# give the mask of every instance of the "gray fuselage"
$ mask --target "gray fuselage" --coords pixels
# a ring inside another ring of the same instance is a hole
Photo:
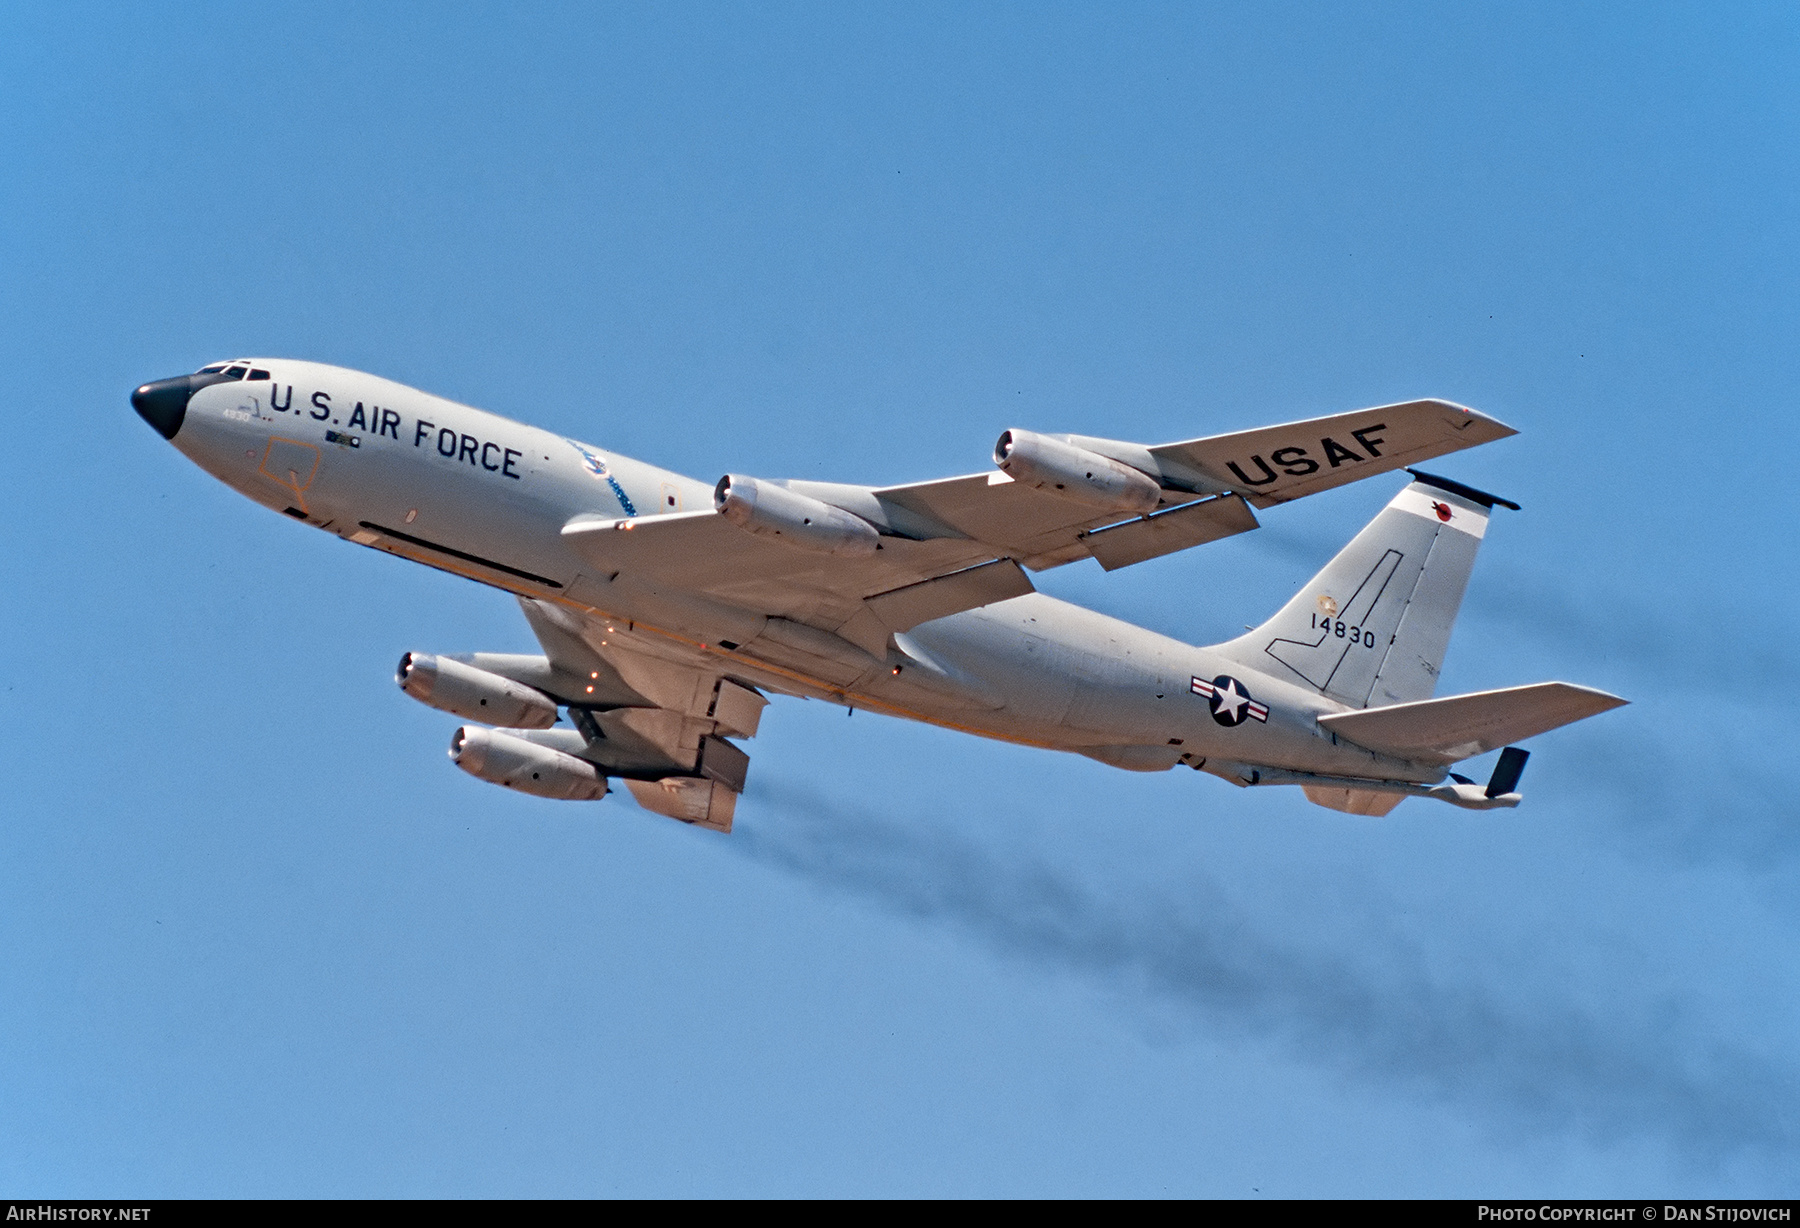
[[[716,601],[683,606],[677,594],[646,601],[643,591],[604,576],[566,544],[561,529],[576,516],[650,517],[712,508],[712,485],[367,374],[322,364],[262,358],[252,364],[271,378],[216,383],[193,392],[172,441],[183,454],[224,483],[270,508],[340,536],[535,600],[559,604],[606,628],[604,644],[743,678],[766,689],[876,710],[995,738],[1085,754],[1123,768],[1160,771],[1181,762],[1248,784],[1257,768],[1418,781],[1440,780],[1444,772],[1341,744],[1316,721],[1346,706],[1198,647],[1044,595],[1031,594],[928,622],[896,637],[885,660],[838,662],[816,669],[733,642],[731,626],[708,619]],[[1208,683],[1229,676],[1264,716],[1221,721],[1204,695]]]

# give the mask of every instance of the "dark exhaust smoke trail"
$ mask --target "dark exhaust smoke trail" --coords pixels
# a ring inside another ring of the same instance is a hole
[[[1800,805],[1794,797],[1787,765],[1797,757],[1792,730],[1771,720],[1741,717],[1712,729],[1657,728],[1655,720],[1623,722],[1615,729],[1576,726],[1556,734],[1556,750],[1538,766],[1540,787],[1551,787],[1592,821],[1603,818],[1614,824],[1620,849],[1632,854],[1651,850],[1689,866],[1732,862],[1757,875],[1777,871],[1790,874],[1793,859],[1800,854]]]
[[[1558,759],[1583,764],[1583,774],[1564,783],[1585,797],[1589,814],[1607,814],[1626,832],[1653,836],[1660,848],[1695,863],[1735,860],[1750,865],[1800,854],[1800,813],[1787,780],[1795,752],[1789,697],[1800,688],[1800,660],[1775,636],[1746,643],[1741,612],[1695,606],[1683,611],[1591,583],[1479,559],[1460,622],[1485,625],[1552,647],[1562,662],[1614,663],[1621,668],[1606,683],[1636,705],[1625,712],[1555,733]],[[1267,528],[1244,541],[1268,557],[1318,565],[1338,548],[1323,535]],[[1551,767],[1548,758],[1533,767],[1539,781]],[[1535,668],[1517,681],[1547,676]],[[1452,638],[1451,660],[1462,650]]]
[[[1783,643],[1765,639],[1748,652],[1740,635],[1720,633],[1741,623],[1741,614],[1724,609],[1693,608],[1683,617],[1662,602],[1646,602],[1641,594],[1598,590],[1587,580],[1577,584],[1555,571],[1525,570],[1485,556],[1478,563],[1461,618],[1501,625],[1573,656],[1599,661],[1616,660],[1665,686],[1671,679],[1691,680],[1741,697],[1766,698],[1773,690],[1800,687],[1800,662]],[[1343,546],[1321,535],[1265,528],[1245,539],[1245,548],[1283,562],[1319,568]]]
[[[1290,1053],[1389,1086],[1482,1111],[1505,1126],[1580,1133],[1601,1142],[1644,1136],[1672,1144],[1691,1160],[1712,1165],[1733,1158],[1788,1156],[1800,1149],[1800,1079],[1793,1070],[1704,1038],[1676,1036],[1643,1023],[1644,1016],[1668,1017],[1651,1002],[1628,1016],[1600,1020],[1514,985],[1500,989],[1434,979],[1415,955],[1401,948],[1347,960],[1341,951],[1306,951],[1263,937],[1209,882],[1190,881],[1179,894],[1137,886],[1100,890],[1008,850],[998,854],[941,828],[852,809],[785,784],[755,790],[759,813],[740,827],[736,846],[757,860],[903,914],[956,927],[1004,952],[1191,1009],[1198,1022],[1252,1038],[1281,1042]]]

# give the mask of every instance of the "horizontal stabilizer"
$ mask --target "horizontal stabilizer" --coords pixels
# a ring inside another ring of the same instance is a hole
[[[1393,705],[1319,717],[1319,724],[1334,735],[1375,751],[1421,762],[1453,763],[1617,707],[1629,702],[1601,691],[1560,682],[1544,683]]]

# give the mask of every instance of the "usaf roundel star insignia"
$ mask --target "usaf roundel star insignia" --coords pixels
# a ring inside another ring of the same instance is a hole
[[[1240,683],[1229,676],[1221,675],[1209,682],[1197,677],[1191,679],[1190,691],[1207,699],[1214,720],[1224,726],[1236,726],[1249,719],[1267,723],[1268,707],[1254,701]]]

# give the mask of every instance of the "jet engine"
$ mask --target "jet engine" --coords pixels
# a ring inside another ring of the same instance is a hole
[[[1028,431],[1015,429],[1004,432],[996,443],[994,457],[997,466],[1016,481],[1106,510],[1144,514],[1156,509],[1161,497],[1159,483],[1137,469],[1058,439]]]
[[[480,779],[534,795],[559,800],[597,800],[608,794],[608,780],[599,768],[584,759],[492,729],[464,725],[455,732],[447,754],[458,767]]]
[[[868,556],[876,550],[879,536],[876,528],[857,516],[813,498],[792,491],[768,481],[728,473],[715,487],[714,508],[724,517],[750,533],[775,537],[796,547],[833,555]]]
[[[557,721],[557,704],[542,692],[501,676],[449,658],[428,654],[406,653],[396,669],[396,681],[407,694],[429,706],[460,716],[515,728],[549,728]]]

